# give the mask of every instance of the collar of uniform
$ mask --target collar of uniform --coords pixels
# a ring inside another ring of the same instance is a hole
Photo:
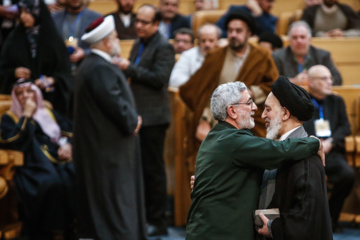
[[[218,124],[219,124],[226,127],[227,128],[233,128],[237,129],[235,126],[225,121],[219,121]],[[239,129],[237,130],[241,131],[247,134],[252,136],[254,135],[251,131],[250,129]]]
[[[91,52],[98,55],[103,58],[107,61],[111,63],[112,59],[110,55],[107,53],[101,50],[97,49],[91,49]]]

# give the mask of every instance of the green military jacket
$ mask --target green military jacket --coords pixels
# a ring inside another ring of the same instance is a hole
[[[258,137],[254,137],[251,131],[247,129],[238,129],[226,122],[219,122],[210,132],[201,145],[197,157],[195,174],[196,178],[194,188],[191,197],[193,201],[190,207],[186,232],[186,240],[239,240],[243,239],[250,240],[254,239],[253,213],[257,206],[261,181],[264,169],[273,169],[278,167],[285,161],[295,161],[309,157],[317,153],[319,146],[319,141],[314,138],[294,138],[283,141],[276,141]]]

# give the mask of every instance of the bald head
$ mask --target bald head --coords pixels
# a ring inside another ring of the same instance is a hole
[[[211,50],[218,46],[218,42],[220,38],[222,33],[220,28],[213,24],[206,24],[202,26],[201,26],[198,31],[199,45],[201,52],[205,55]]]
[[[328,68],[322,65],[315,65],[308,70],[308,85],[310,94],[319,99],[323,99],[324,98],[332,93],[332,87],[333,81],[331,73]]]

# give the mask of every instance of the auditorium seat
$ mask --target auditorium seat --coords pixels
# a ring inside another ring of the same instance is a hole
[[[198,28],[206,23],[216,23],[221,16],[227,11],[223,10],[207,10],[205,11],[201,11],[195,12],[193,17],[192,24],[192,29],[196,37],[197,37],[197,32]]]

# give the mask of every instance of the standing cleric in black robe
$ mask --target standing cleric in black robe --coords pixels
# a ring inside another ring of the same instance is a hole
[[[324,167],[318,156],[311,156],[296,162],[287,162],[276,169],[270,170],[266,170],[263,177],[263,185],[267,184],[260,196],[259,208],[278,208],[280,211],[280,217],[273,220],[269,220],[263,216],[264,227],[258,232],[277,240],[289,239],[294,240],[312,239],[321,240],[332,240],[331,222],[328,204]],[[303,122],[312,118],[315,108],[308,93],[303,88],[291,83],[287,77],[280,76],[271,87],[272,92],[268,96],[265,103],[265,108],[261,116],[266,121],[267,133],[266,137],[270,139],[279,139],[281,141],[294,138],[304,138],[308,136],[303,126]],[[274,185],[273,180],[276,180]]]
[[[70,120],[58,113],[45,107],[40,89],[35,84],[29,82],[20,82],[14,86],[12,93],[12,104],[10,110],[2,116],[0,125],[1,133],[0,143],[7,148],[18,150],[24,152],[24,165],[17,168],[14,179],[16,188],[20,202],[20,215],[23,225],[22,232],[32,240],[49,240],[56,236],[71,234],[71,230],[74,216],[73,191],[74,167],[71,161],[72,157],[71,147],[72,129],[72,125]]]
[[[10,94],[13,86],[17,79],[21,78],[34,79],[36,85],[41,88],[44,98],[52,103],[54,109],[63,114],[68,114],[69,103],[73,85],[71,80],[70,63],[68,53],[64,43],[58,33],[48,10],[42,0],[22,0],[19,2],[20,14],[20,22],[7,38],[4,44],[0,60],[0,94]]]
[[[136,240],[145,239],[145,212],[144,205],[142,175],[140,159],[139,141],[136,135],[141,125],[141,119],[137,114],[133,97],[125,77],[120,69],[112,63],[112,58],[120,53],[119,42],[115,28],[114,20],[112,16],[96,19],[88,28],[81,39],[91,44],[91,54],[85,57],[79,68],[75,89],[75,110],[74,155],[77,177],[79,237],[89,239],[120,240]]]

